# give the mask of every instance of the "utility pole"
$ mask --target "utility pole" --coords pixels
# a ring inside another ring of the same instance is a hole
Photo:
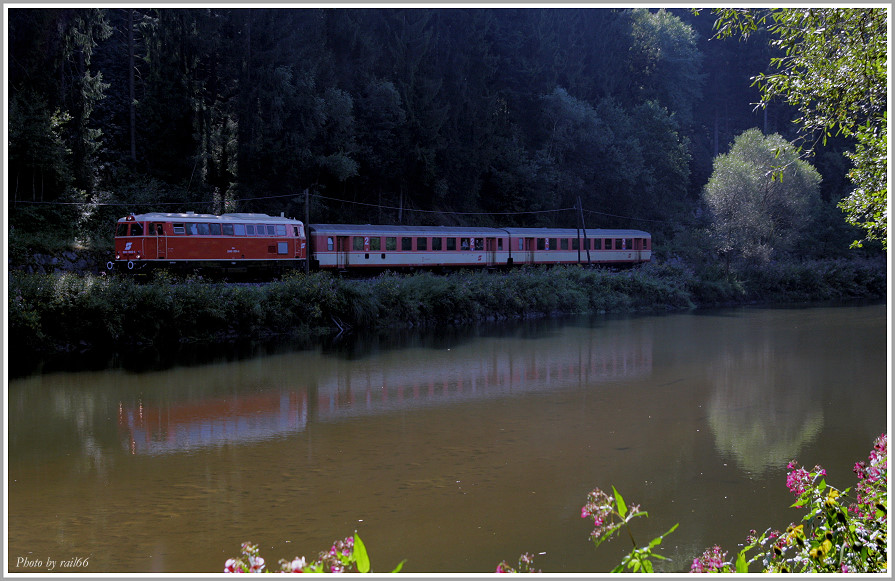
[[[305,245],[305,251],[306,257],[304,265],[304,271],[306,275],[309,274],[310,252],[310,247],[309,218],[310,213],[309,190],[307,187],[304,192],[305,196],[305,220],[304,227],[306,244]]]
[[[579,213],[579,217],[581,228],[583,232],[583,240],[584,240],[587,257],[587,263],[591,264],[590,246],[587,242],[587,234],[585,225],[583,212],[583,208],[580,196],[577,196],[577,205]]]

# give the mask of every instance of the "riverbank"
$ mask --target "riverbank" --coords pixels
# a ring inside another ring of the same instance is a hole
[[[343,279],[328,273],[294,274],[282,280],[261,284],[232,284],[194,279],[179,279],[160,272],[144,283],[125,276],[96,276],[68,272],[48,274],[9,272],[9,323],[10,353],[50,353],[182,343],[213,343],[284,336],[323,335],[356,330],[417,326],[461,325],[477,321],[521,319],[559,314],[657,312],[736,304],[783,303],[859,299],[878,300],[886,297],[886,263],[882,260],[827,260],[775,264],[739,271],[733,276],[697,274],[682,264],[651,264],[622,272],[574,267],[524,268],[501,272],[460,272],[442,276],[428,273],[401,275],[387,273],[371,279]]]

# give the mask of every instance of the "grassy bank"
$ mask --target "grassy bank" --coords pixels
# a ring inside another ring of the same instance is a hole
[[[441,276],[425,273],[407,276],[390,274],[363,280],[342,279],[327,273],[297,274],[270,284],[244,285],[175,279],[162,273],[145,283],[122,276],[9,273],[9,331],[11,355],[19,350],[51,352],[94,347],[104,348],[184,342],[209,342],[331,332],[338,330],[458,324],[484,320],[503,320],[566,313],[611,313],[679,310],[713,305],[764,302],[802,302],[837,299],[883,299],[886,291],[886,269],[884,261],[816,261],[773,265],[728,275],[714,270],[697,274],[683,265],[653,264],[620,273],[571,267],[520,269],[500,273],[464,272]]]

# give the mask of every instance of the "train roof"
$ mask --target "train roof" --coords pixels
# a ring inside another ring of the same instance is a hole
[[[287,218],[283,216],[271,216],[266,214],[254,213],[228,213],[220,215],[210,214],[199,214],[191,212],[181,213],[165,213],[156,212],[132,215],[134,221],[168,221],[172,220],[195,221],[252,222],[302,223],[294,218]],[[119,218],[118,222],[122,222],[129,221],[130,216]]]
[[[314,234],[353,235],[368,235],[373,234],[390,235],[436,236],[440,235],[501,237],[507,236],[527,238],[544,237],[566,238],[583,236],[582,232],[576,229],[544,228],[500,228],[476,227],[418,226],[376,225],[342,224],[308,224],[309,230]],[[648,232],[630,229],[586,229],[587,238],[596,237],[610,237],[651,238]]]
[[[393,234],[400,235],[433,236],[443,235],[470,236],[501,236],[506,234],[502,229],[482,227],[421,226],[340,224],[308,224],[310,231],[317,234],[358,235],[378,234],[385,235]]]
[[[648,232],[631,229],[603,229],[589,228],[584,230],[564,228],[504,228],[503,230],[515,237],[554,237],[558,238],[574,236],[584,237],[585,232],[588,238],[597,237],[611,237],[650,238],[651,236]]]

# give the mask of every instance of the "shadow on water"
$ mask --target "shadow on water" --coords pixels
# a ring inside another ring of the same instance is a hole
[[[18,353],[9,360],[9,378],[19,378],[37,374],[83,371],[121,370],[136,373],[166,370],[176,367],[192,367],[217,363],[243,361],[260,357],[320,349],[322,355],[356,361],[385,351],[419,348],[439,350],[461,346],[480,338],[512,338],[534,340],[546,338],[557,333],[565,325],[591,327],[603,317],[595,316],[541,318],[437,327],[422,327],[350,332],[326,335],[299,337],[276,337],[265,340],[241,340],[218,343],[185,343],[169,345],[154,345],[133,349],[112,351],[96,349],[88,349],[41,356],[36,353]]]

